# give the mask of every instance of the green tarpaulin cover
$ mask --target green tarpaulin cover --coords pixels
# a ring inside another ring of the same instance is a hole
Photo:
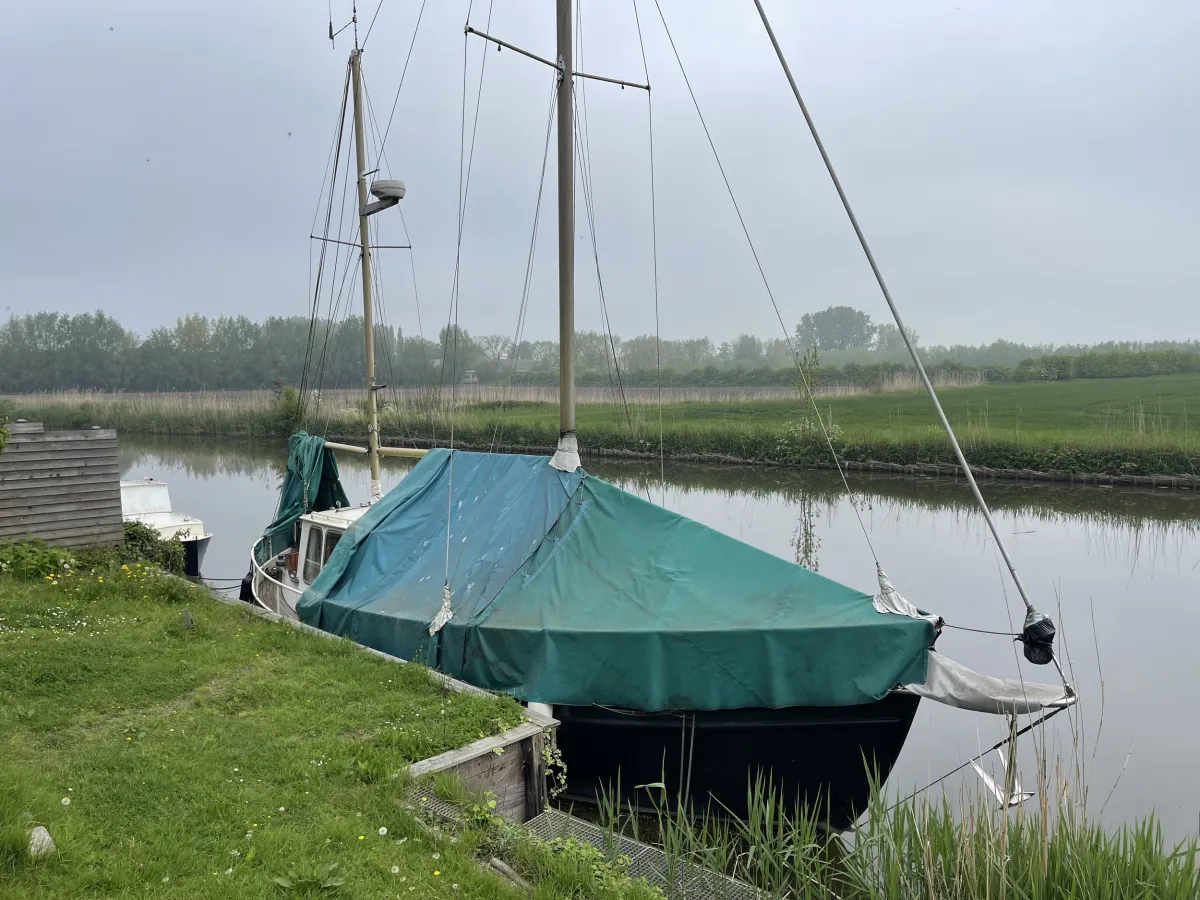
[[[869,596],[655,505],[583,472],[561,473],[542,457],[439,451],[430,452],[403,481],[354,524],[297,606],[301,620],[403,658],[419,658],[464,681],[532,701],[580,705],[599,704],[644,710],[853,705],[878,700],[897,684],[921,682],[935,631],[929,621],[876,611]],[[441,605],[448,570],[453,618],[431,638],[428,628]]]
[[[294,526],[299,517],[309,512],[348,506],[349,501],[341,485],[334,453],[326,448],[324,439],[301,431],[289,437],[288,446],[289,452],[286,472],[275,517],[264,533],[255,550],[256,559],[261,564],[292,546]]]

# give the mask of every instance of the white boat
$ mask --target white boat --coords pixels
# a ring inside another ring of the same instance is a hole
[[[183,545],[185,556],[185,574],[192,577],[198,576],[211,536],[200,519],[173,510],[167,484],[149,477],[139,481],[120,481],[123,521],[136,521],[154,529],[163,540],[178,539]]]

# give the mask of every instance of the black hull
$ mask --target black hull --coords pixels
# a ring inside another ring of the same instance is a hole
[[[196,577],[200,575],[202,563],[212,535],[205,535],[199,538],[182,540],[185,556],[185,575],[189,577]]]
[[[687,712],[684,764],[691,753],[690,798],[702,809],[714,798],[736,816],[746,816],[748,782],[759,771],[768,775],[785,798],[820,804],[820,818],[838,831],[848,828],[868,804],[872,767],[882,782],[894,766],[915,716],[919,698],[908,694],[892,694],[875,703],[845,707],[807,707]],[[600,707],[554,706],[554,716],[560,720],[557,741],[567,768],[567,800],[595,804],[599,787],[616,787],[619,772],[622,806],[630,802],[649,809],[650,795],[634,786],[664,781],[671,802],[679,794],[684,712],[652,714],[609,710]]]

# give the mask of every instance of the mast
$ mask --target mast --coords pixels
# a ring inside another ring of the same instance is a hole
[[[361,51],[357,46],[350,56],[352,77],[355,144],[357,173],[357,193],[360,230],[361,263],[365,354],[365,373],[367,396],[369,461],[371,478],[370,498],[372,502],[381,497],[380,468],[374,350],[374,329],[371,262],[368,222],[368,191],[366,171],[361,74]]]
[[[573,472],[580,466],[575,420],[574,371],[574,152],[572,25],[573,0],[556,0],[558,84],[557,95],[557,157],[560,355],[560,440],[551,465],[563,471]]]

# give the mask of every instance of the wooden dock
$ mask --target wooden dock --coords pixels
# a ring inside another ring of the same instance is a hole
[[[0,540],[38,539],[64,547],[115,545],[123,541],[123,529],[116,430],[94,429],[83,431],[45,431],[40,423],[10,423],[8,444],[0,455]]]

